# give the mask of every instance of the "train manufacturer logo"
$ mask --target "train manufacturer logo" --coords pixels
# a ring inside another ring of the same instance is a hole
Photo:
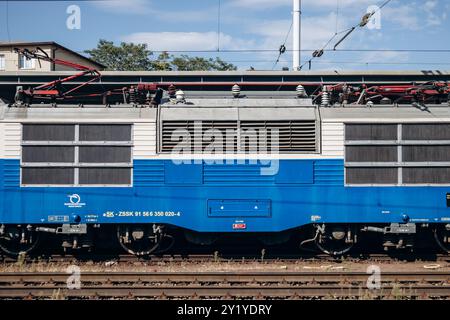
[[[66,195],[69,199],[69,202],[63,204],[66,206],[70,208],[80,208],[85,206],[86,204],[82,202],[81,201],[81,197],[77,194]]]

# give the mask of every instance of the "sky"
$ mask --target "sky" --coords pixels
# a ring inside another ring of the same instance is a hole
[[[292,18],[292,0],[113,0],[87,1],[36,1],[0,0],[0,41],[55,41],[78,52],[94,48],[100,38],[118,43],[123,42],[145,43],[155,52],[152,58],[156,58],[158,51],[168,51],[178,55],[185,51],[210,51],[206,52],[191,52],[186,54],[207,57],[219,57],[238,66],[241,71],[252,67],[257,70],[280,70],[284,67],[292,68],[292,32],[289,34]],[[450,1],[440,0],[392,0],[377,13],[380,19],[374,20],[372,28],[358,28],[337,48],[350,51],[326,51],[323,56],[312,61],[311,70],[450,70],[450,17]],[[332,48],[342,35],[342,31],[358,24],[371,5],[381,5],[385,0],[303,0],[301,37],[302,63],[311,58],[311,50],[321,49],[335,34],[339,33],[327,47]],[[67,9],[73,4],[80,8],[80,28],[71,29],[67,28],[67,20],[71,21],[73,11]],[[287,51],[276,64],[278,47],[286,40]],[[382,51],[380,50],[414,50],[449,50],[444,52]],[[307,63],[303,70],[310,69]]]

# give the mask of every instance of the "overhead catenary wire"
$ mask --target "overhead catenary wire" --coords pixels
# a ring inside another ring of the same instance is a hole
[[[311,67],[311,62],[313,58],[314,58],[319,57],[323,55],[324,51],[329,44],[340,32],[338,32],[338,25],[339,19],[338,21],[339,11],[339,0],[336,0],[336,15],[335,28],[335,32],[334,34],[324,46],[319,50],[314,51],[313,53],[313,57],[305,63],[304,64],[300,66],[300,71],[307,62]],[[346,31],[342,31],[341,33],[345,32]]]
[[[387,62],[373,61],[354,61],[332,60],[328,60],[326,61],[316,61],[315,64],[341,64],[370,65],[450,65],[450,61],[431,62],[429,61],[413,61],[409,62],[401,61],[391,61]],[[259,63],[267,63],[272,62],[272,60],[266,59],[231,59],[226,62],[233,63],[248,63],[252,62]],[[3,59],[3,61],[8,62],[17,62],[17,59]],[[292,59],[288,59],[284,62],[292,62]]]
[[[311,68],[311,63],[313,59],[320,57],[327,51],[326,48],[338,35],[349,31],[352,28],[350,28],[336,33],[325,43],[326,44],[319,49],[313,51],[313,56],[309,60],[305,62],[300,66],[300,70],[307,64],[309,64]]]
[[[217,52],[224,53],[253,53],[274,52],[278,52],[278,57],[272,68],[273,70],[279,62],[281,57],[280,49],[237,49],[229,50],[220,48],[221,43],[221,0],[218,0],[217,25],[217,50],[210,49],[204,50],[152,50],[152,52],[158,53],[162,52],[175,53],[205,53],[205,54]],[[336,19],[335,32],[332,37],[319,52],[322,54],[329,51],[344,52],[406,52],[429,53],[450,53],[450,49],[342,49],[328,50],[327,47],[336,37],[338,35],[349,31],[351,28],[338,32],[339,24],[339,14],[341,10],[339,0],[336,0]],[[371,13],[372,15],[390,3],[393,0],[386,0],[376,10]],[[285,39],[283,43],[284,46],[292,30],[292,21]],[[6,24],[9,40],[10,40],[8,20],[9,16],[7,13],[6,18]],[[301,49],[300,52],[315,52],[319,50],[307,49]],[[291,52],[294,50],[285,48],[282,52]],[[8,14],[8,0],[6,0],[6,11]],[[86,53],[83,51],[77,51],[80,53]],[[387,63],[379,63],[382,64],[389,64]]]
[[[391,61],[387,62],[373,61],[350,61],[332,60],[327,61],[315,61],[316,64],[344,64],[367,65],[450,65],[450,61],[446,62],[444,61],[440,62],[420,61],[405,62],[403,61]],[[274,61],[267,59],[236,59],[238,60],[231,59],[226,62],[233,63],[249,63],[253,62],[258,63],[268,63]],[[5,59],[2,61],[9,62],[17,62],[17,59]],[[284,62],[292,62],[292,59],[288,59]]]
[[[220,49],[220,45],[221,27],[221,0],[218,0],[218,10],[217,33],[217,50],[219,53]]]
[[[450,53],[450,49],[338,49],[334,50],[330,49],[325,49],[324,52],[332,51],[341,52],[401,52],[424,53]],[[274,49],[221,49],[220,52],[223,53],[248,53],[271,52],[277,52],[280,50]],[[171,53],[214,53],[218,51],[216,50],[207,49],[201,50],[173,50],[168,49],[164,50],[152,50],[153,53],[160,53],[164,52]],[[300,52],[312,52],[316,51],[316,49],[301,49]],[[86,52],[82,50],[78,50],[74,52],[76,52],[81,54]],[[286,52],[292,52],[292,49],[286,49]],[[345,32],[346,30],[342,31]]]
[[[322,56],[325,51],[326,47],[333,41],[335,37],[339,34],[346,33],[334,46],[333,51],[336,51],[336,47],[342,43],[357,27],[364,27],[369,21],[372,16],[393,0],[386,0],[375,10],[373,12],[365,14],[362,18],[360,22],[353,26],[340,32],[336,32],[326,44],[320,49],[313,52],[313,56],[307,61],[300,66],[300,70],[307,64],[309,64],[309,69],[311,69],[311,63],[314,59]],[[338,11],[338,5],[337,8]]]
[[[375,10],[370,13],[366,13],[362,18],[360,22],[354,26],[348,29],[347,33],[337,42],[333,48],[333,50],[336,50],[337,46],[341,43],[358,27],[363,27],[367,25],[367,24],[374,15],[390,2],[393,0],[387,0],[380,6]]]
[[[338,33],[339,16],[339,0],[336,0],[336,18],[335,33]]]
[[[6,25],[6,29],[8,40],[8,42],[11,42],[11,38],[9,24],[9,0],[7,0],[5,4],[5,11],[6,17],[5,21]]]
[[[450,62],[419,62],[421,61],[414,62],[410,62],[392,61],[388,62],[370,61],[365,61],[367,62],[361,61],[318,61],[314,63],[323,64],[345,64],[366,65],[450,65]]]
[[[281,57],[280,49],[249,49],[221,50],[220,46],[221,38],[221,0],[218,0],[217,29],[217,50],[170,50],[152,51],[155,52],[186,53],[211,53],[215,52],[228,53],[253,53],[274,52],[278,52],[278,57],[272,68],[272,71],[279,62]],[[338,32],[339,20],[338,21],[340,7],[339,0],[336,0],[336,22],[335,33],[322,49],[323,52],[333,51],[340,52],[405,52],[428,53],[450,53],[450,49],[341,49],[329,50],[325,48],[335,39],[337,35],[348,32],[351,28]],[[374,64],[385,65],[393,64],[416,65],[422,64],[425,65],[448,65],[448,63],[431,63],[413,62],[409,63],[397,62],[352,62],[337,61],[333,62],[323,62],[323,64],[335,63],[350,64]],[[10,19],[9,0],[5,0],[5,28],[9,42],[11,42],[10,25],[9,27]],[[386,0],[376,10],[371,13],[369,18],[388,4],[393,0]],[[292,21],[283,44],[284,47],[292,30]],[[302,49],[301,52],[313,52],[318,51],[311,49]],[[290,52],[294,50],[285,48],[283,52]],[[80,53],[86,53],[83,51],[77,51]],[[252,60],[250,61],[259,62],[256,60]],[[354,26],[356,27],[360,24]]]
[[[272,70],[274,70],[274,69],[280,60],[281,55],[286,52],[286,44],[289,36],[292,30],[293,25],[293,21],[292,20],[288,31],[283,43],[280,47],[279,49],[279,53],[277,58],[273,65]]]

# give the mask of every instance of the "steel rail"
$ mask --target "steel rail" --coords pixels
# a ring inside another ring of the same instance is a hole
[[[127,254],[112,254],[60,255],[54,254],[47,256],[27,256],[24,263],[69,262],[78,262],[82,263],[88,261],[98,262],[111,261],[119,263],[146,262],[150,263],[163,262],[230,262],[249,263],[258,262],[267,264],[272,263],[318,262],[371,262],[369,261],[382,262],[413,261],[420,262],[450,262],[450,256],[445,254],[396,254],[392,255],[384,254],[368,254],[354,255],[343,257],[334,257],[323,254],[279,254],[271,255],[267,254],[264,258],[257,254],[231,254],[223,253],[217,256],[210,254],[169,254],[151,256],[147,258],[139,257]],[[0,262],[9,264],[18,262],[17,260],[0,254]]]
[[[120,272],[116,273],[82,273],[81,278],[81,285],[79,289],[68,289],[65,282],[69,274],[59,273],[6,273],[0,274],[0,298],[96,298],[175,298],[243,298],[247,297],[268,298],[288,298],[325,297],[335,298],[352,297],[399,297],[418,298],[431,297],[448,299],[450,295],[450,272],[391,272],[383,273],[381,277],[382,281],[379,289],[368,289],[366,283],[369,274],[358,272],[322,272],[316,273],[262,272],[232,272],[220,273],[216,272],[202,273],[147,273]]]
[[[155,273],[141,272],[82,272],[79,280],[83,283],[126,283],[131,282],[135,283],[172,282],[183,282],[206,283],[216,282],[227,283],[337,283],[366,282],[370,275],[364,272],[331,271],[307,272],[256,272],[239,271],[235,272],[159,272]],[[15,283],[31,284],[35,283],[66,283],[69,274],[60,272],[4,272],[0,274],[0,291],[7,285]],[[450,290],[450,272],[442,271],[391,272],[393,271],[381,272],[380,278],[381,282],[392,283],[390,282],[421,283],[430,282],[437,283],[448,284]]]
[[[366,288],[350,286],[310,286],[301,288],[285,287],[253,287],[249,286],[241,287],[195,287],[191,286],[179,287],[163,286],[165,287],[89,287],[76,290],[62,289],[51,287],[28,288],[24,289],[10,288],[6,290],[0,290],[0,298],[56,298],[60,296],[63,298],[79,298],[86,299],[86,297],[93,298],[123,298],[127,299],[140,298],[199,298],[245,298],[249,297],[264,298],[275,298],[328,297],[332,298],[345,297],[363,297],[368,295],[372,295],[380,298],[400,296],[407,297],[435,297],[448,298],[450,295],[450,288],[435,286],[408,287],[386,286],[379,289],[370,290]]]

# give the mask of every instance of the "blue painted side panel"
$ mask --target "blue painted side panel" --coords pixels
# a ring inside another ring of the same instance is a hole
[[[261,175],[261,168],[267,168],[270,166],[246,161],[246,163],[228,163],[204,165],[204,185],[209,186],[237,186],[235,185],[244,186],[264,186],[273,185],[275,180],[275,175]]]
[[[3,190],[4,186],[4,160],[2,159],[0,159],[0,190]],[[0,198],[0,203],[1,205],[2,198]]]
[[[271,213],[271,200],[208,200],[208,215],[211,217],[234,217],[238,218],[247,217],[270,217]]]
[[[280,160],[278,173],[274,175],[261,175],[261,168],[267,168],[271,164],[249,163],[196,164],[175,166],[170,160],[134,160],[133,187],[108,187],[60,188],[20,187],[20,160],[0,160],[0,223],[60,223],[73,221],[79,215],[84,223],[167,223],[198,231],[219,232],[230,232],[234,223],[246,223],[246,229],[238,231],[267,232],[284,230],[315,222],[368,222],[377,223],[402,222],[405,215],[410,217],[412,222],[448,222],[450,218],[450,208],[446,208],[446,193],[450,191],[450,187],[344,187],[344,165],[342,159],[326,160]],[[76,194],[80,197],[69,197]]]
[[[187,167],[182,165],[176,164],[170,161],[166,161],[164,164],[165,166],[165,184],[172,185],[179,185],[202,184],[203,178],[203,164],[192,164]]]
[[[3,186],[6,188],[15,188],[19,186],[20,184],[20,160],[10,159],[6,159],[4,160],[3,161]]]
[[[289,161],[283,162],[283,165],[279,167],[278,173],[275,177],[275,182],[278,184],[311,184],[314,182],[313,177],[313,161],[305,160],[301,160],[297,161]]]
[[[133,183],[134,187],[157,186],[163,185],[165,180],[164,174],[165,170],[164,161],[136,161],[135,159],[133,169]]]

